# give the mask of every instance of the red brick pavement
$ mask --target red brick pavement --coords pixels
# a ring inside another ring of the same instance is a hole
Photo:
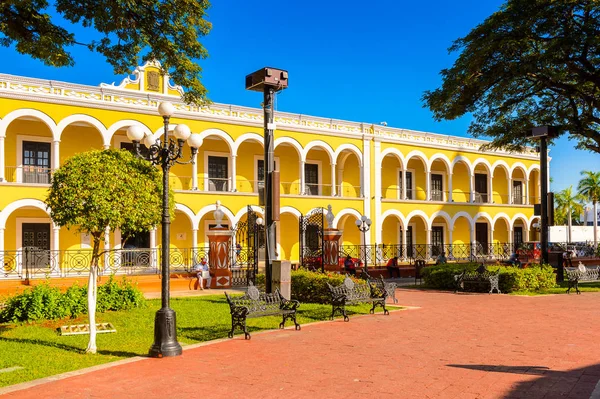
[[[39,385],[7,394],[6,398],[113,398],[140,397],[145,399],[169,397],[247,398],[355,398],[365,397],[416,398],[589,398],[600,377],[600,347],[598,337],[600,322],[597,293],[532,297],[518,297],[505,295],[461,294],[399,290],[400,304],[420,307],[412,310],[392,312],[390,316],[379,314],[351,318],[350,322],[336,321],[304,326],[301,331],[288,330],[254,334],[251,341],[244,341],[241,337],[187,350],[179,358],[145,359]]]

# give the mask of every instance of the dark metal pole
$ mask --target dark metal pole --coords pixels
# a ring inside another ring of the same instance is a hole
[[[265,171],[264,176],[265,180],[264,184],[265,188],[265,237],[266,241],[265,260],[265,270],[266,290],[267,294],[272,292],[272,260],[276,258],[276,248],[275,225],[272,214],[273,204],[273,182],[272,178],[274,167],[274,136],[272,127],[273,121],[273,114],[274,88],[269,86],[264,86],[264,93],[264,159]]]
[[[161,151],[161,164],[163,175],[162,212],[161,267],[161,297],[162,307],[157,311],[155,316],[154,337],[154,342],[148,354],[153,357],[164,357],[181,355],[183,349],[177,341],[176,332],[176,313],[169,307],[170,293],[170,226],[169,203],[169,178],[170,162],[169,139],[168,134],[169,116],[164,116],[164,136],[163,145]]]
[[[547,137],[540,137],[540,165],[541,171],[540,176],[541,182],[540,181],[541,191],[541,223],[540,240],[542,259],[543,264],[549,264],[548,249],[548,218],[547,214],[548,209],[547,207],[548,187],[547,183],[548,181],[547,158]]]

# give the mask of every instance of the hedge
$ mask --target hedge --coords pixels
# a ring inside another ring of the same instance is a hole
[[[331,297],[326,283],[335,286],[342,284],[345,278],[345,275],[333,273],[327,273],[313,272],[303,269],[291,271],[292,294],[291,292],[292,299],[305,303],[320,303],[322,304],[331,302]],[[258,274],[256,280],[256,285],[264,289],[265,279],[264,274]],[[366,284],[366,281],[351,277],[356,284]]]
[[[499,283],[500,290],[504,293],[519,291],[531,292],[556,286],[556,276],[552,267],[548,265],[534,265],[524,269],[507,266],[491,266],[487,267],[487,271],[495,271],[499,270],[500,274]],[[455,286],[454,275],[460,273],[465,269],[471,271],[477,269],[478,265],[477,263],[459,265],[453,264],[425,267],[422,272],[424,282],[427,287],[438,289],[453,290]]]
[[[71,286],[63,294],[58,287],[52,287],[45,283],[36,286],[12,297],[8,297],[5,301],[5,305],[0,311],[0,323],[73,318],[87,313],[87,288],[76,285]],[[119,284],[111,277],[105,284],[98,286],[97,305],[97,312],[124,310],[142,306],[144,302],[143,294],[138,288],[124,278]]]

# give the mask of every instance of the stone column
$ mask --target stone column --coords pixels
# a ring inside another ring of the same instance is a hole
[[[229,262],[231,232],[229,229],[222,227],[216,227],[211,229],[207,234],[209,242],[210,251],[209,252],[209,266],[213,276],[211,284],[211,288],[230,288],[232,283],[232,274]]]
[[[425,195],[425,199],[426,201],[430,201],[431,199],[431,172],[428,167],[427,169],[426,167],[426,186],[425,191],[426,191]]]
[[[195,191],[199,190],[198,189],[198,167],[197,163],[198,153],[196,153],[193,158],[192,169],[192,185],[191,189]]]
[[[52,171],[58,169],[60,165],[60,158],[59,154],[60,150],[60,140],[53,140],[52,144],[51,165],[50,167]]]
[[[447,202],[453,202],[453,174],[454,173],[450,172],[448,174],[448,191]]]
[[[428,229],[426,231],[426,247],[427,259],[431,259],[432,255],[431,250],[431,231],[432,230]]]
[[[508,195],[507,204],[513,204],[513,194],[512,196],[513,182],[512,177],[509,177],[508,180],[508,189],[507,191]]]
[[[231,159],[231,186],[228,191],[232,192],[236,192],[237,190],[236,186],[237,184],[237,169],[236,171],[237,165],[236,156],[232,154]]]
[[[526,178],[524,186],[525,196],[525,205],[529,205],[530,203],[529,183],[529,182]],[[535,199],[534,200],[535,202]]]
[[[331,163],[330,165],[331,169],[331,196],[336,196],[336,172],[335,167],[336,169],[336,165],[335,163]]]
[[[493,175],[490,175],[489,180],[489,196],[488,201],[490,204],[494,203],[493,198]]]
[[[332,228],[326,228],[323,232],[324,256],[324,268],[329,271],[333,271],[340,272],[344,268],[341,268],[339,262],[340,240],[342,236],[343,230],[340,230]]]
[[[305,188],[305,161],[301,161],[300,164],[300,187],[298,193],[299,194],[303,195],[306,193]]]
[[[402,256],[403,260],[409,259],[408,258],[408,245],[413,244],[411,243],[407,243],[406,239],[407,237],[407,228],[403,226],[402,231],[403,232],[402,237],[402,243],[401,241],[402,247]]]
[[[5,138],[4,136],[0,136],[0,182],[6,181],[5,176]]]
[[[469,201],[470,203],[474,203],[475,194],[474,191],[475,181],[474,183],[475,177],[474,173],[470,175],[469,194]]]
[[[61,275],[61,271],[59,259],[60,259],[59,254],[60,245],[59,238],[60,226],[59,226],[53,224],[52,236],[51,245],[51,253],[50,257],[51,261],[51,268],[53,269],[52,274],[57,276]]]

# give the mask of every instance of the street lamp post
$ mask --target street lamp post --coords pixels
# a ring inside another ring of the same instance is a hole
[[[169,171],[171,166],[177,163],[182,164],[193,163],[198,148],[202,143],[202,137],[198,134],[191,134],[189,127],[183,124],[177,125],[173,132],[176,142],[169,137],[169,120],[176,110],[170,102],[162,102],[158,108],[159,114],[163,117],[164,127],[164,136],[162,140],[152,135],[146,135],[140,126],[130,126],[127,131],[128,138],[133,142],[136,155],[151,162],[152,164],[161,166],[163,174],[162,208],[161,273],[161,295],[162,307],[156,312],[154,330],[154,342],[149,351],[151,357],[164,357],[181,355],[182,349],[176,338],[176,313],[169,307],[170,273],[169,269],[170,263],[170,225],[169,202]],[[184,143],[186,139],[191,148],[191,159],[186,162],[177,161],[182,157]],[[142,139],[147,147],[147,151],[142,151],[139,144]]]
[[[366,232],[369,231],[372,221],[367,216],[363,215],[360,219],[357,219],[355,223],[357,226],[360,232],[362,232],[363,236],[364,259],[364,266],[363,266],[366,270],[367,266],[367,253],[366,248],[367,250],[366,239]]]

